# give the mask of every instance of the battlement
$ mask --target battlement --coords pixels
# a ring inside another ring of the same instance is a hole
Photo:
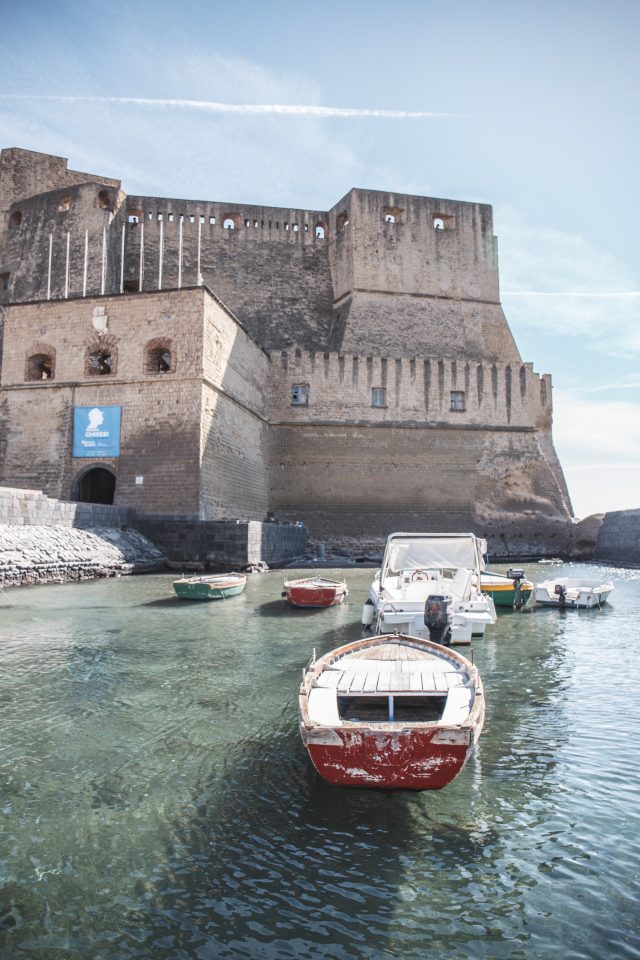
[[[340,422],[386,425],[427,425],[469,429],[474,427],[550,431],[552,418],[551,377],[534,372],[532,363],[487,363],[477,359],[452,359],[448,357],[391,357],[297,350],[271,354],[270,418],[273,423],[302,424]]]

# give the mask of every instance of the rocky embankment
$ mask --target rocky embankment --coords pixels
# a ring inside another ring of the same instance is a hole
[[[0,586],[14,586],[42,583],[75,581],[162,569],[165,563],[164,555],[148,540],[135,530],[94,527],[90,529],[56,526],[0,524]]]

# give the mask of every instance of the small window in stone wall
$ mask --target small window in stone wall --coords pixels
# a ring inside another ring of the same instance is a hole
[[[9,271],[6,273],[0,274],[0,291],[5,291],[9,289],[10,275]]]
[[[60,198],[58,206],[58,212],[67,212],[70,210],[71,202],[71,198],[68,194]]]
[[[455,228],[455,217],[442,214],[434,214],[432,220],[434,229],[439,230],[450,230]]]
[[[386,407],[386,388],[382,387],[373,387],[371,390],[371,406],[376,407]]]
[[[465,391],[451,391],[450,400],[450,407],[451,411],[456,411],[460,412],[465,410]]]
[[[404,209],[396,207],[391,207],[387,206],[383,208],[383,218],[386,223],[402,223],[404,220]]]
[[[347,212],[343,211],[338,215],[336,224],[338,232],[343,232],[349,224],[349,216]]]
[[[20,227],[22,223],[23,219],[23,213],[19,210],[15,210],[11,215],[9,221],[9,227],[13,229]]]
[[[147,345],[145,351],[145,373],[152,375],[165,374],[174,372],[175,368],[172,341],[166,338],[161,338],[150,341]]]
[[[99,209],[107,210],[111,210],[111,202],[109,194],[107,190],[102,190],[98,193],[96,202]]]
[[[291,390],[291,401],[292,405],[307,405],[308,403],[309,388],[307,384],[293,384]]]
[[[35,353],[28,357],[25,372],[25,380],[30,381],[42,381],[54,379],[55,369],[55,351],[51,350],[50,351]]]
[[[88,348],[85,359],[85,374],[88,376],[111,376],[115,375],[117,368],[117,351],[114,343],[110,342],[111,338],[105,336],[104,339]]]

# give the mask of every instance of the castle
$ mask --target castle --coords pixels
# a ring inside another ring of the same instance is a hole
[[[396,529],[470,529],[498,539],[560,546],[572,509],[553,443],[551,380],[522,361],[500,304],[496,239],[489,205],[353,189],[328,212],[127,195],[118,180],[68,170],[66,159],[19,149],[0,153],[0,316],[2,335],[0,398],[0,484],[41,489],[54,498],[118,504],[143,513],[204,521],[229,518],[262,519],[270,509],[281,519],[304,520],[312,536],[334,543],[376,543]]]

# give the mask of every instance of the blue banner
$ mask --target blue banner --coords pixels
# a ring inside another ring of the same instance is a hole
[[[108,458],[120,456],[120,436],[121,406],[116,406],[74,407],[73,457],[99,457]]]

